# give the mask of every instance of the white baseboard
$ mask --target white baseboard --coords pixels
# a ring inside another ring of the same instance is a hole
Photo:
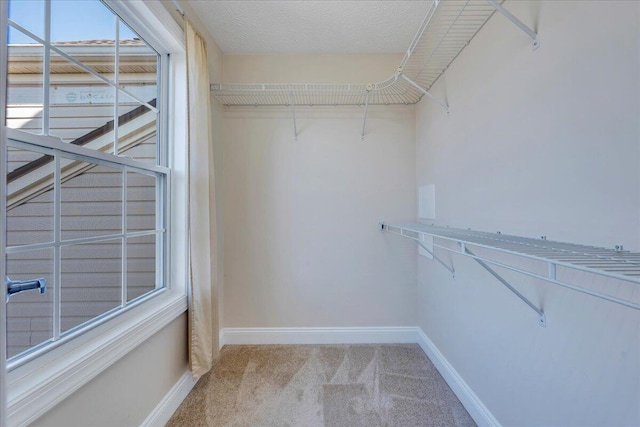
[[[225,328],[220,331],[220,347],[226,344],[231,345],[289,344],[358,344],[389,343],[416,343],[417,327],[340,327],[332,328]]]
[[[169,420],[196,383],[193,379],[191,371],[186,371],[183,375],[170,390],[154,409],[142,423],[140,427],[164,427]]]
[[[438,370],[458,398],[474,420],[480,427],[500,427],[501,425],[489,410],[434,344],[420,328],[417,328],[417,342]]]

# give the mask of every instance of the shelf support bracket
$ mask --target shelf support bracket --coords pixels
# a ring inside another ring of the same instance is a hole
[[[487,2],[508,19],[517,26],[529,36],[533,41],[533,49],[536,50],[540,45],[539,37],[537,33],[530,28],[508,11],[500,4],[495,0],[487,0]]]
[[[290,85],[289,98],[292,111],[293,122],[294,130],[294,139],[297,143],[297,130],[296,117],[294,100],[293,93],[293,89]]]
[[[365,113],[364,118],[361,135],[361,140],[363,141],[364,139],[366,122],[367,118],[368,108],[369,102],[369,98],[371,91],[372,87],[370,83],[367,86],[367,92],[365,102]]]
[[[523,295],[496,272],[484,262],[480,259],[471,251],[465,247],[464,249],[465,253],[471,256],[477,262],[486,270],[506,287],[510,290],[517,296],[533,310],[537,313],[538,317],[538,324],[543,327],[547,326],[546,325],[546,317],[542,310],[538,308],[528,299]]]
[[[435,97],[426,90],[419,85],[404,74],[400,74],[401,77],[411,85],[417,89],[421,92],[446,110],[448,116],[450,114],[449,107],[446,103],[442,101]]]
[[[453,278],[455,278],[455,271],[453,267],[450,267],[439,258],[436,256],[432,250],[428,249],[424,243],[417,239],[415,239],[419,246],[420,246],[431,256],[436,260],[446,269],[452,274]]]

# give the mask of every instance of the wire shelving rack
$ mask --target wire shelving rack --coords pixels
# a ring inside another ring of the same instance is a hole
[[[538,314],[540,324],[544,325],[546,321],[543,312],[507,282],[487,264],[510,270],[634,309],[640,310],[640,304],[587,288],[570,282],[558,274],[558,267],[576,271],[580,271],[636,284],[640,284],[640,253],[625,251],[621,246],[612,249],[546,240],[546,238],[536,239],[510,235],[421,224],[408,224],[380,223],[380,229],[414,240],[455,276],[455,270],[434,254],[433,247],[473,258],[484,268],[519,297]],[[470,248],[488,249],[492,252],[516,256],[547,264],[547,274],[542,274],[534,268],[526,268],[485,255],[476,255]]]
[[[431,5],[421,25],[406,52],[400,64],[391,77],[381,82],[354,84],[294,83],[287,84],[265,83],[256,84],[246,83],[217,83],[211,85],[211,90],[215,97],[225,106],[334,106],[407,105],[418,103],[426,94],[448,111],[446,102],[433,98],[428,91],[487,21],[496,11],[500,12],[530,35],[534,40],[534,47],[538,46],[537,35],[501,6],[502,1],[486,0],[436,0]]]

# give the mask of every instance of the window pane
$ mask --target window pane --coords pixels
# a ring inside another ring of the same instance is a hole
[[[68,142],[90,148],[102,150],[113,145],[112,123],[114,115],[114,88],[75,64],[56,54],[52,53],[51,58],[50,113],[50,135],[59,137]]]
[[[156,51],[151,47],[137,34],[120,20],[119,32],[120,45],[119,48],[119,62],[120,80],[121,84],[129,83],[137,85],[150,85],[155,87],[157,83],[157,69],[158,55]]]
[[[53,181],[54,165],[52,157],[38,152],[8,146],[7,151],[8,166],[7,183],[7,207],[6,218],[7,246],[15,246],[53,241]]]
[[[43,249],[7,255],[6,266],[7,276],[12,280],[27,280],[41,278],[46,278],[46,292],[42,295],[38,290],[24,292],[11,296],[6,306],[7,310],[7,358],[12,357],[53,338],[53,295],[54,291],[53,272],[53,249]]]
[[[44,39],[45,0],[32,0],[28,1],[20,0],[10,0],[8,4],[8,15],[10,20],[31,32],[38,37]],[[15,43],[22,43],[25,37],[20,34],[15,33],[10,36],[8,41],[10,44]]]
[[[119,102],[119,110],[126,113],[119,115],[118,153],[133,159],[138,160],[144,163],[157,164],[157,113],[120,91]],[[156,106],[156,98],[148,98],[152,95],[142,95],[148,100],[150,105]]]
[[[62,204],[61,229],[61,236],[62,240],[118,234],[122,233],[122,171],[105,166],[87,162],[64,159],[61,163],[61,200]]]
[[[127,187],[126,191],[127,205],[127,215],[126,222],[127,232],[154,230],[156,229],[156,189],[157,181],[156,176],[127,171]]]
[[[70,2],[58,1],[52,1],[52,45],[64,52],[76,61],[89,68],[97,74],[109,80],[114,80],[115,66],[115,28],[117,20],[114,15],[99,2],[88,0]],[[72,16],[74,21],[81,20],[91,22],[91,26],[85,26],[86,22],[74,28],[69,28],[69,15],[64,13],[69,9],[69,4],[75,5]],[[59,79],[66,78],[64,65],[56,70],[52,61],[52,74],[60,74]],[[109,93],[113,96],[113,90]]]
[[[19,40],[19,44],[10,43],[8,47],[8,63],[7,90],[6,123],[9,128],[17,129],[34,134],[42,134],[43,94],[43,60],[44,50],[43,46],[9,26],[9,40]]]
[[[51,41],[64,47],[65,43],[83,41],[111,41],[115,40],[115,31],[116,19],[114,14],[99,0],[51,0]]]
[[[122,132],[119,139],[120,153],[126,152],[126,156],[139,160],[155,164],[157,160],[156,151],[156,125],[157,121],[156,114],[143,106],[140,101],[148,103],[154,106],[159,105],[157,102],[158,54],[134,32],[121,22],[120,27],[119,74],[119,87],[125,90],[119,93],[120,110],[126,109],[135,115],[135,121],[131,120],[131,126],[133,133],[127,132]]]
[[[91,320],[121,305],[122,297],[122,239],[97,243],[78,245],[63,246],[61,250],[61,331],[64,332]]]
[[[127,302],[132,300],[156,289],[156,235],[135,237],[127,239]]]

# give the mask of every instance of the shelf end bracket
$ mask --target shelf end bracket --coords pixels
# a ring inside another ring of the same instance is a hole
[[[533,43],[533,49],[536,50],[540,46],[540,42],[538,34],[526,25],[520,20],[512,14],[507,10],[500,4],[495,0],[487,0],[488,3],[528,35],[532,39]]]

